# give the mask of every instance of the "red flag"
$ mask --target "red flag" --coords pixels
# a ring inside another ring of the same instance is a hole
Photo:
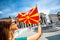
[[[29,12],[23,13],[19,13],[18,15],[18,19],[21,23],[22,22],[29,24],[37,24],[39,21],[38,11],[36,5],[35,7],[28,11]]]

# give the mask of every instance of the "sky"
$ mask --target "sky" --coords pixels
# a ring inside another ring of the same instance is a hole
[[[38,13],[41,13],[42,12],[48,15],[49,14],[57,14],[55,13],[60,12],[60,0],[0,0],[0,18],[9,17],[9,16],[13,17],[17,16],[19,12],[27,12],[35,6],[37,5],[38,11]]]

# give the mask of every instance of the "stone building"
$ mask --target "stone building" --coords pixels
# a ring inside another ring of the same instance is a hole
[[[13,18],[19,22],[19,28],[25,28],[30,26],[33,27],[35,25],[33,24],[28,24],[21,22],[18,21],[18,17]]]
[[[46,24],[47,23],[46,14],[42,13],[40,13],[40,17],[42,21],[42,24]]]
[[[49,18],[51,23],[54,23],[58,21],[58,19],[57,14],[49,14]]]
[[[60,16],[60,12],[56,13],[58,14],[49,14],[49,18],[51,23],[56,23],[58,20],[60,22],[59,20]]]

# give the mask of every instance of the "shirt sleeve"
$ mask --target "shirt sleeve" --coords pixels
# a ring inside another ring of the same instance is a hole
[[[27,40],[27,37],[21,37],[19,38],[15,38],[15,40]]]

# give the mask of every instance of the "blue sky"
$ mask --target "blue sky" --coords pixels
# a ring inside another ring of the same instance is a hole
[[[41,13],[42,12],[48,15],[48,14],[52,13],[50,14],[56,14],[59,10],[60,12],[60,0],[0,0],[0,18],[8,17],[9,16],[13,16],[11,17],[17,16],[18,12],[26,12],[32,8],[37,4],[38,12]]]

